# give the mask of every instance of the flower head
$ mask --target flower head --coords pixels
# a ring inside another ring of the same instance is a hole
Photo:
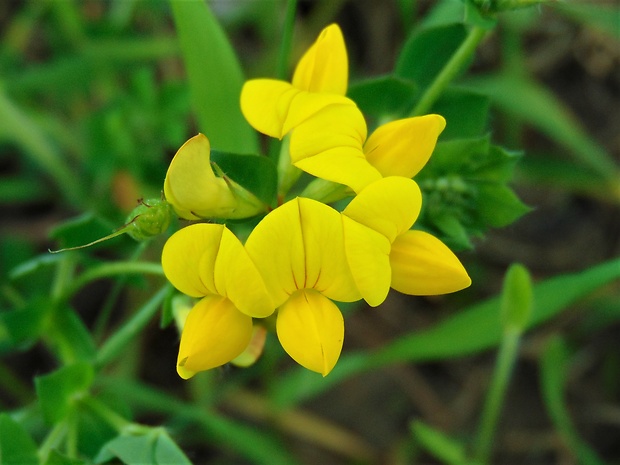
[[[175,155],[169,166],[164,183],[164,192],[166,199],[173,207],[176,213],[183,219],[216,218],[236,219],[254,216],[264,210],[264,205],[251,193],[229,179],[215,175],[210,159],[210,143],[206,136],[199,134],[186,141]]]
[[[341,351],[344,335],[344,324],[339,309],[330,299],[345,302],[360,300],[361,296],[350,270],[345,256],[343,227],[340,213],[326,205],[310,199],[296,198],[273,210],[257,225],[248,238],[244,246],[264,278],[267,289],[278,309],[277,324],[277,333],[282,346],[292,358],[308,369],[327,375],[335,364]]]
[[[194,224],[180,230],[168,239],[162,253],[162,264],[166,277],[180,291],[189,296],[202,299],[189,311],[182,333],[177,365],[179,376],[189,378],[197,372],[223,365],[238,356],[246,349],[252,338],[252,317],[262,318],[270,315],[275,309],[261,276],[239,240],[224,225],[210,224]]]

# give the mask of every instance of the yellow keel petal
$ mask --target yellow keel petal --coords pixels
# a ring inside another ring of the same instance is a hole
[[[192,376],[197,372],[207,370],[225,364],[241,354],[248,345],[251,339],[253,329],[251,317],[245,315],[237,310],[230,300],[220,296],[211,295],[202,299],[193,307],[188,316],[182,333],[177,364],[177,370],[180,376],[186,379]]]
[[[295,361],[306,368],[326,376],[334,367],[339,357],[342,348],[344,336],[344,323],[342,315],[336,305],[317,291],[306,289],[295,293],[280,307],[277,320],[277,334],[283,348]]]

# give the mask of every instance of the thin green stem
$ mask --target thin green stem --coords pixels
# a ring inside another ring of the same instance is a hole
[[[478,26],[474,26],[469,33],[463,42],[443,68],[429,87],[425,91],[415,107],[411,112],[411,116],[416,116],[426,114],[441,95],[444,90],[463,68],[468,60],[474,53],[479,44],[485,36],[487,31],[483,28]]]
[[[160,305],[163,301],[170,288],[170,285],[165,285],[139,309],[127,322],[123,323],[120,327],[101,347],[97,354],[95,365],[97,368],[101,368],[121,354],[127,344],[137,337],[142,330],[150,321],[159,309]]]
[[[68,425],[66,421],[63,421],[56,424],[48,434],[39,448],[38,453],[39,458],[41,463],[46,463],[47,460],[50,453],[53,449],[57,448],[60,443],[65,437],[67,433],[68,429]]]
[[[124,287],[127,281],[127,276],[122,276],[114,285],[109,294],[94,324],[92,333],[94,341],[100,341],[106,326],[108,322],[115,303]],[[148,244],[148,241],[143,241],[138,243],[138,245],[128,262],[136,262],[145,250]]]
[[[78,277],[71,286],[66,289],[62,296],[62,300],[70,298],[77,291],[90,282],[98,279],[115,276],[130,274],[149,274],[163,276],[163,271],[161,265],[157,263],[145,262],[124,261],[122,262],[107,263],[90,269]]]
[[[123,431],[123,429],[132,424],[131,422],[114,411],[104,403],[90,396],[86,396],[80,399],[80,403],[86,407],[98,416],[119,433]]]
[[[493,438],[498,419],[501,412],[506,389],[518,354],[518,350],[521,334],[519,330],[513,329],[505,331],[500,345],[492,380],[487,395],[483,411],[474,449],[474,457],[476,461],[481,464],[487,464],[492,451]]]
[[[65,290],[69,285],[73,277],[75,269],[75,262],[72,255],[68,254],[61,260],[57,262],[56,271],[54,275],[54,280],[51,291],[52,298],[56,301],[60,300]]]

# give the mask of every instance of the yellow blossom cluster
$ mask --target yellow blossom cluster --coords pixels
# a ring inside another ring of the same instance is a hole
[[[192,224],[173,234],[163,248],[162,263],[166,276],[180,292],[199,299],[188,315],[182,332],[177,369],[182,378],[225,364],[240,356],[253,341],[253,329],[262,319],[276,315],[276,333],[283,348],[297,363],[324,376],[332,370],[340,355],[344,338],[344,320],[335,302],[365,301],[373,307],[383,303],[390,288],[409,295],[433,295],[458,291],[472,283],[460,261],[440,240],[425,232],[411,229],[420,213],[423,195],[413,178],[427,162],[446,121],[437,114],[403,119],[384,124],[367,137],[366,122],[356,103],[346,97],[349,64],[343,36],[337,24],[325,28],[297,65],[291,83],[267,78],[247,81],[239,98],[244,116],[257,131],[275,138],[289,137],[290,164],[316,177],[347,186],[356,195],[342,211],[310,198],[294,197],[266,214],[243,243],[224,225],[209,223]],[[261,213],[262,203],[248,191],[213,172],[209,159],[209,140],[201,133],[182,146],[171,163],[164,185],[165,196],[180,217],[193,220],[201,218],[245,218]]]

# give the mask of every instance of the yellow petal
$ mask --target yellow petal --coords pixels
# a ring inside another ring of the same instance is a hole
[[[302,90],[313,92],[327,92],[342,95],[346,94],[348,79],[348,58],[343,36],[338,25],[333,24],[323,29],[316,41],[306,52],[299,61],[294,74],[292,82],[294,86]]]
[[[380,174],[373,166],[368,163],[358,150],[347,147],[339,147],[322,152],[322,153],[301,160],[293,164],[298,168],[316,177],[346,185],[352,189],[357,193],[361,192],[365,187],[382,178]]]
[[[240,241],[230,230],[224,228],[213,272],[216,290],[218,294],[229,298],[240,311],[252,317],[263,318],[272,314],[275,308],[269,295],[262,277]],[[207,266],[202,266],[201,270],[205,270]]]
[[[438,137],[445,127],[446,123],[442,116],[434,114],[397,120],[383,125],[376,129],[367,140],[364,149],[367,160],[385,176],[401,176],[410,178],[416,175],[428,161],[435,147]]]
[[[364,158],[362,147],[366,138],[367,132],[366,122],[361,112],[354,102],[349,100],[347,103],[330,105],[317,112],[295,128],[291,135],[289,151],[292,163],[336,147],[349,147],[357,150],[360,158]]]
[[[197,372],[207,370],[227,363],[242,353],[251,340],[253,327],[251,318],[237,310],[230,300],[220,296],[206,296],[193,307],[188,316],[182,333],[177,363],[177,370],[180,376],[186,379],[192,376]]]
[[[248,367],[254,364],[259,359],[262,354],[266,340],[267,334],[267,329],[263,326],[259,324],[254,324],[251,341],[241,354],[231,361],[232,364],[239,367]]]
[[[198,134],[190,139],[178,150],[169,166],[164,183],[164,193],[167,200],[173,207],[179,216],[186,219],[225,217],[236,208],[237,201],[224,180],[214,175],[210,162],[210,142],[203,134]]]
[[[419,214],[422,201],[420,190],[416,182],[408,178],[394,176],[381,179],[371,184],[355,197],[344,210],[343,214],[356,221],[386,236],[392,243],[398,235],[406,231],[413,225]]]
[[[342,224],[339,213],[327,205],[310,199],[298,198],[288,202],[269,213],[253,230],[245,244],[246,250],[260,271],[276,306],[280,305],[296,290],[306,288],[314,288],[331,298],[342,301],[353,301],[361,298],[347,264],[344,250]]]
[[[255,79],[246,82],[242,89],[240,101],[242,113],[251,126],[262,133],[280,139],[295,127],[318,111],[327,106],[336,103],[346,103],[350,101],[341,95],[322,93],[313,93],[297,89],[287,82],[270,79]]]
[[[298,219],[302,234],[304,250],[304,283],[297,288],[312,288],[334,300],[346,302],[359,300],[361,296],[349,268],[344,247],[344,235],[341,216],[339,212],[328,206],[317,201],[305,198],[298,198],[299,212]]]
[[[303,290],[295,293],[279,308],[277,320],[277,334],[283,348],[295,361],[306,368],[326,376],[334,367],[339,357],[342,348],[344,336],[344,324],[342,316],[337,306],[327,298],[318,292],[311,290]]]
[[[347,217],[342,215],[344,230],[344,241],[348,264],[355,282],[365,301],[371,306],[378,306],[386,299],[391,283],[390,250],[390,243],[385,236]]]
[[[173,234],[165,243],[162,253],[162,263],[164,274],[174,287],[183,293],[193,297],[201,297],[211,293],[216,293],[213,277],[213,270],[224,226],[215,224],[194,224],[180,230]]]
[[[463,266],[451,250],[437,238],[425,232],[412,230],[400,235],[392,245],[390,260],[392,271],[392,287],[399,292],[411,295],[436,295],[454,292],[466,288],[471,284],[471,280]]]

